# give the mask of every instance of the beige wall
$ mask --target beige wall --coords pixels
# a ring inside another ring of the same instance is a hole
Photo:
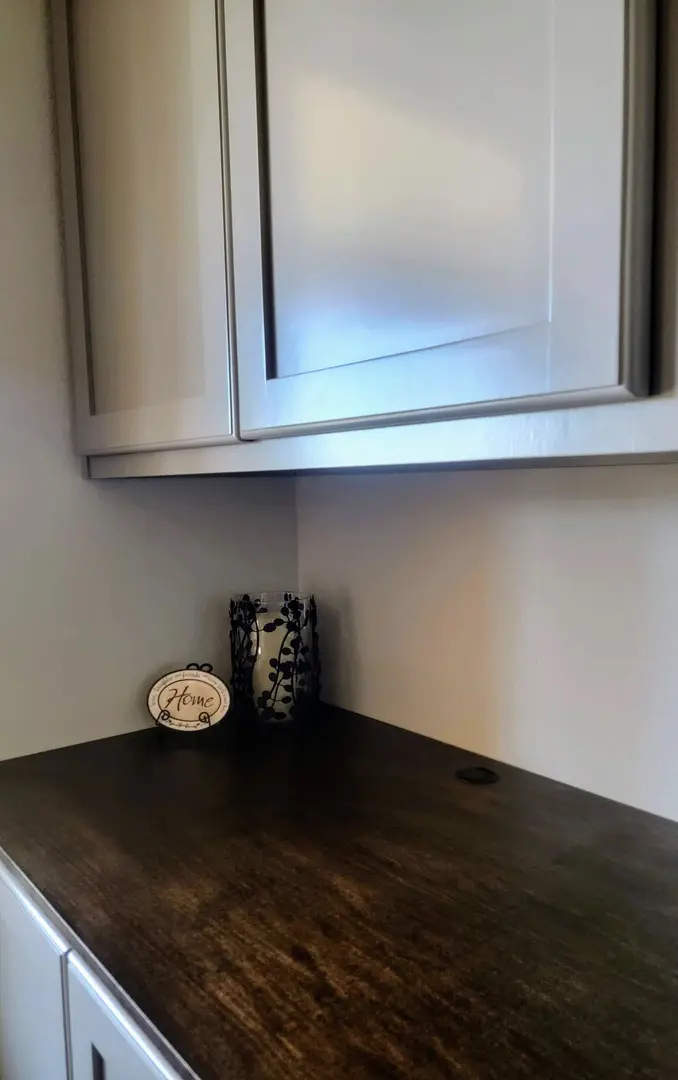
[[[335,703],[652,811],[678,818],[678,465],[501,472],[434,473],[303,478],[298,485],[300,580],[320,596],[325,698]]]
[[[281,587],[297,578],[293,491],[288,480],[190,480],[95,482],[84,480],[70,451],[66,354],[43,5],[41,0],[3,0],[0,9],[0,692],[0,758],[133,729],[146,723],[142,693],[156,673],[193,659],[210,660],[222,671],[227,658],[227,600],[230,591],[257,584]]]

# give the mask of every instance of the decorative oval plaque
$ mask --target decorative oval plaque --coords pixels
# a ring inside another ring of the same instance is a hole
[[[181,670],[171,672],[161,677],[152,687],[148,695],[148,709],[156,723],[176,731],[200,731],[212,727],[220,722],[228,712],[230,705],[230,695],[226,684],[212,673],[211,665],[192,664]]]

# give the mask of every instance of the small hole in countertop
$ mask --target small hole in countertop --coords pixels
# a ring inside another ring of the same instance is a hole
[[[473,785],[486,785],[498,782],[500,778],[496,772],[488,768],[480,766],[459,769],[455,774],[456,778],[465,783]]]

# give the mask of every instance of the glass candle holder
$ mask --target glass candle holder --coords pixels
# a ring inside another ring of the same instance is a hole
[[[233,696],[236,703],[254,706],[262,720],[273,723],[289,721],[318,701],[320,671],[317,628],[317,612],[314,596],[307,594],[268,591],[257,594],[245,594],[232,598],[230,606],[230,622]]]

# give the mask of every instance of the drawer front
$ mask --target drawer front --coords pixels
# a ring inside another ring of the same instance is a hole
[[[178,1075],[141,1031],[132,1019],[107,991],[100,981],[78,956],[71,952],[68,963],[68,991],[72,1064],[72,1080],[180,1080]]]

